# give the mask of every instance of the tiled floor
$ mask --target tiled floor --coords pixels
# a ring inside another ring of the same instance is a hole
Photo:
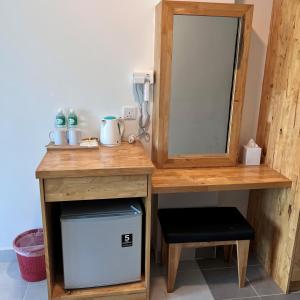
[[[210,259],[194,261],[184,261],[180,263],[176,284],[176,289],[174,293],[170,294],[166,293],[165,276],[165,270],[160,266],[153,264],[151,282],[151,300],[218,300],[231,299],[296,300],[300,300],[300,293],[296,293],[289,295],[283,295],[281,291],[271,279],[266,274],[253,256],[249,260],[249,265],[247,273],[247,284],[245,288],[239,289],[237,283],[237,271],[235,262],[229,265],[220,257],[216,259]],[[0,300],[47,300],[46,282],[32,283],[27,283],[20,278],[17,262],[15,256],[10,254],[5,255],[1,254],[0,259]]]
[[[249,256],[246,285],[242,290],[238,286],[238,281],[237,266],[235,260],[230,264],[226,263],[221,255],[218,255],[216,259],[207,259],[195,261],[185,261],[180,263],[175,288],[175,292],[171,294],[167,294],[166,290],[165,275],[165,269],[159,266],[153,266],[152,275],[152,289],[151,300],[179,299],[188,300],[192,300],[196,299],[201,300],[250,299],[259,300],[300,300],[300,293],[296,293],[285,296],[279,288],[265,272],[254,256]]]

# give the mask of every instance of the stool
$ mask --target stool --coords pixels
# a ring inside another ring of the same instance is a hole
[[[194,248],[224,246],[229,247],[233,245],[237,245],[237,257],[239,281],[239,288],[244,287],[248,260],[249,245],[250,240],[254,239],[254,231],[247,221],[235,207],[202,207],[200,208],[193,208],[159,209],[158,214],[162,232],[162,260],[163,264],[167,263],[167,292],[173,292],[182,248]]]

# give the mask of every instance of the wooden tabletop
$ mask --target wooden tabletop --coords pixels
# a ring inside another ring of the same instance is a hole
[[[78,177],[93,176],[127,175],[140,174],[152,174],[154,167],[144,150],[143,146],[139,143],[131,144],[123,143],[117,147],[104,147],[102,146],[98,149],[61,150],[48,151],[42,160],[36,171],[36,178]]]
[[[262,165],[260,166],[244,166],[230,167],[208,168],[178,169],[155,169],[155,170],[152,176],[152,193],[158,193],[192,192],[211,191],[240,190],[251,189],[284,188],[291,187],[292,181],[267,166]]]

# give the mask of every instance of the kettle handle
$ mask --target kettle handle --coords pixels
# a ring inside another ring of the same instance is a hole
[[[122,138],[125,128],[124,120],[121,118],[119,118],[118,123],[119,131]]]

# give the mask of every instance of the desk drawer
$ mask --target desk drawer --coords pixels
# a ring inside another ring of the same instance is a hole
[[[132,175],[130,176],[120,176],[98,177],[65,178],[59,178],[47,179],[44,181],[45,201],[48,202],[65,201],[84,200],[101,199],[135,197],[147,197],[147,175]]]

